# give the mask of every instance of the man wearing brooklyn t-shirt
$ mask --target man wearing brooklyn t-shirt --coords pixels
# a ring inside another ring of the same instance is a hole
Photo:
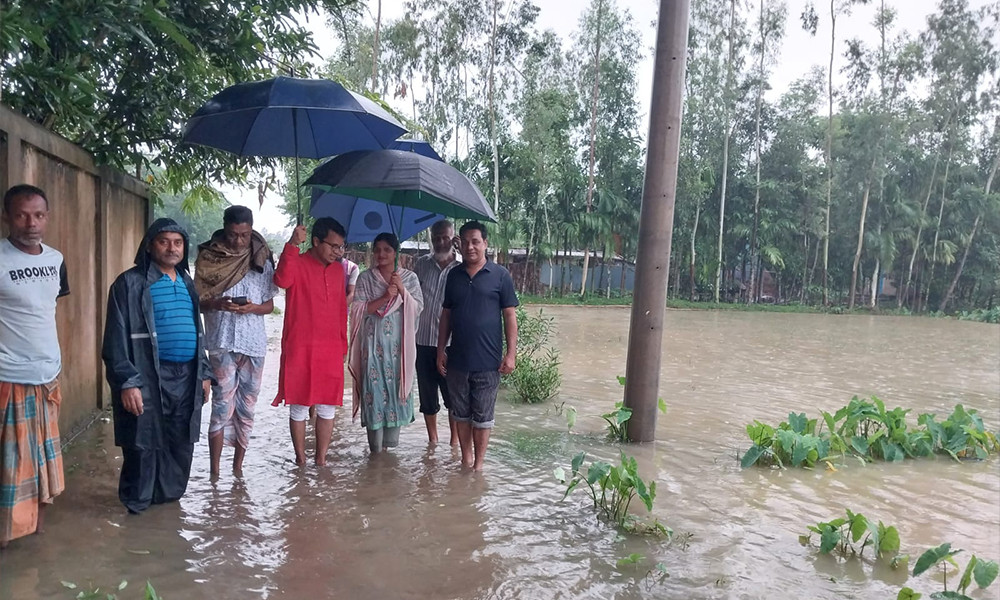
[[[61,358],[56,329],[56,299],[69,293],[62,253],[42,243],[49,216],[48,200],[40,188],[20,184],[8,190],[3,198],[2,219],[9,231],[9,238],[0,241],[0,548],[11,540],[42,530],[42,510],[63,490],[64,484],[58,419],[61,396],[57,379],[61,369]]]

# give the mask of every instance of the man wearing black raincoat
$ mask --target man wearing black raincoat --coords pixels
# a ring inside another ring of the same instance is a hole
[[[160,218],[151,225],[138,250],[134,267],[119,275],[110,288],[102,354],[112,395],[116,445],[122,448],[123,461],[119,485],[119,498],[130,513],[138,513],[155,504],[178,500],[185,492],[191,468],[194,446],[199,437],[202,405],[208,400],[211,372],[203,341],[203,330],[198,311],[198,296],[189,273],[188,258],[189,241],[186,232],[173,219]]]

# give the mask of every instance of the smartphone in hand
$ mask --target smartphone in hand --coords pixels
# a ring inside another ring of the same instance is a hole
[[[242,306],[248,304],[248,300],[246,296],[237,296],[239,297],[234,297],[229,300],[235,305]]]

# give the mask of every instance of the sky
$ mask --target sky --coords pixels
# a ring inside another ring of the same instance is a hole
[[[808,4],[807,0],[787,0],[788,13],[783,41],[771,78],[771,98],[778,96],[794,81],[803,76],[815,66],[826,67],[829,57],[830,25],[828,15],[821,12],[818,32],[813,36],[801,29],[799,16]],[[617,0],[617,6],[630,12],[642,37],[643,57],[638,66],[638,86],[637,91],[642,119],[640,130],[645,136],[648,126],[648,108],[650,104],[653,67],[652,56],[655,43],[655,23],[659,2],[655,0]],[[849,15],[839,17],[837,23],[837,52],[834,66],[835,74],[834,85],[838,86],[839,68],[847,61],[843,57],[844,39],[859,38],[869,43],[877,43],[877,33],[872,25],[878,0],[866,6],[855,6]],[[534,0],[540,8],[537,27],[540,31],[551,29],[565,40],[568,47],[586,3],[581,0]],[[258,205],[256,189],[222,188],[231,203],[246,205],[255,211],[257,228],[272,231],[284,230],[287,218],[276,208],[277,194],[271,192],[262,209]],[[936,8],[937,0],[885,0],[885,6],[897,9],[896,32],[906,31],[914,36],[925,27],[927,17]],[[327,28],[323,19],[313,16],[305,23],[312,32],[323,57],[331,55],[336,46],[336,37]],[[383,0],[382,11],[383,22],[404,17],[404,0]],[[987,5],[988,0],[969,0],[973,9]],[[815,4],[818,12],[829,6],[826,2],[820,1]],[[374,14],[375,0],[369,0],[370,8]],[[309,204],[306,196],[303,204]]]

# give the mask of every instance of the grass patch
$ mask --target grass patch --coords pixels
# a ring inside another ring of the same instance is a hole
[[[794,313],[809,314],[852,314],[863,315],[947,317],[940,313],[923,313],[915,314],[906,308],[880,308],[872,309],[866,306],[859,306],[852,310],[838,305],[826,307],[802,304],[795,302],[784,304],[755,304],[695,301],[678,298],[668,298],[666,304],[667,308],[693,310],[721,310],[747,312]],[[611,306],[630,306],[632,301],[632,295],[606,297],[602,295],[544,295],[522,294],[518,296],[523,305]],[[989,311],[981,310],[959,313],[956,317],[963,320],[995,322],[1000,318],[1000,307]]]
[[[609,299],[602,295],[594,295],[588,294],[582,297],[578,294],[563,295],[544,295],[520,294],[518,297],[522,304],[578,305],[587,306],[626,306],[631,304],[632,296],[617,297],[613,296]]]

